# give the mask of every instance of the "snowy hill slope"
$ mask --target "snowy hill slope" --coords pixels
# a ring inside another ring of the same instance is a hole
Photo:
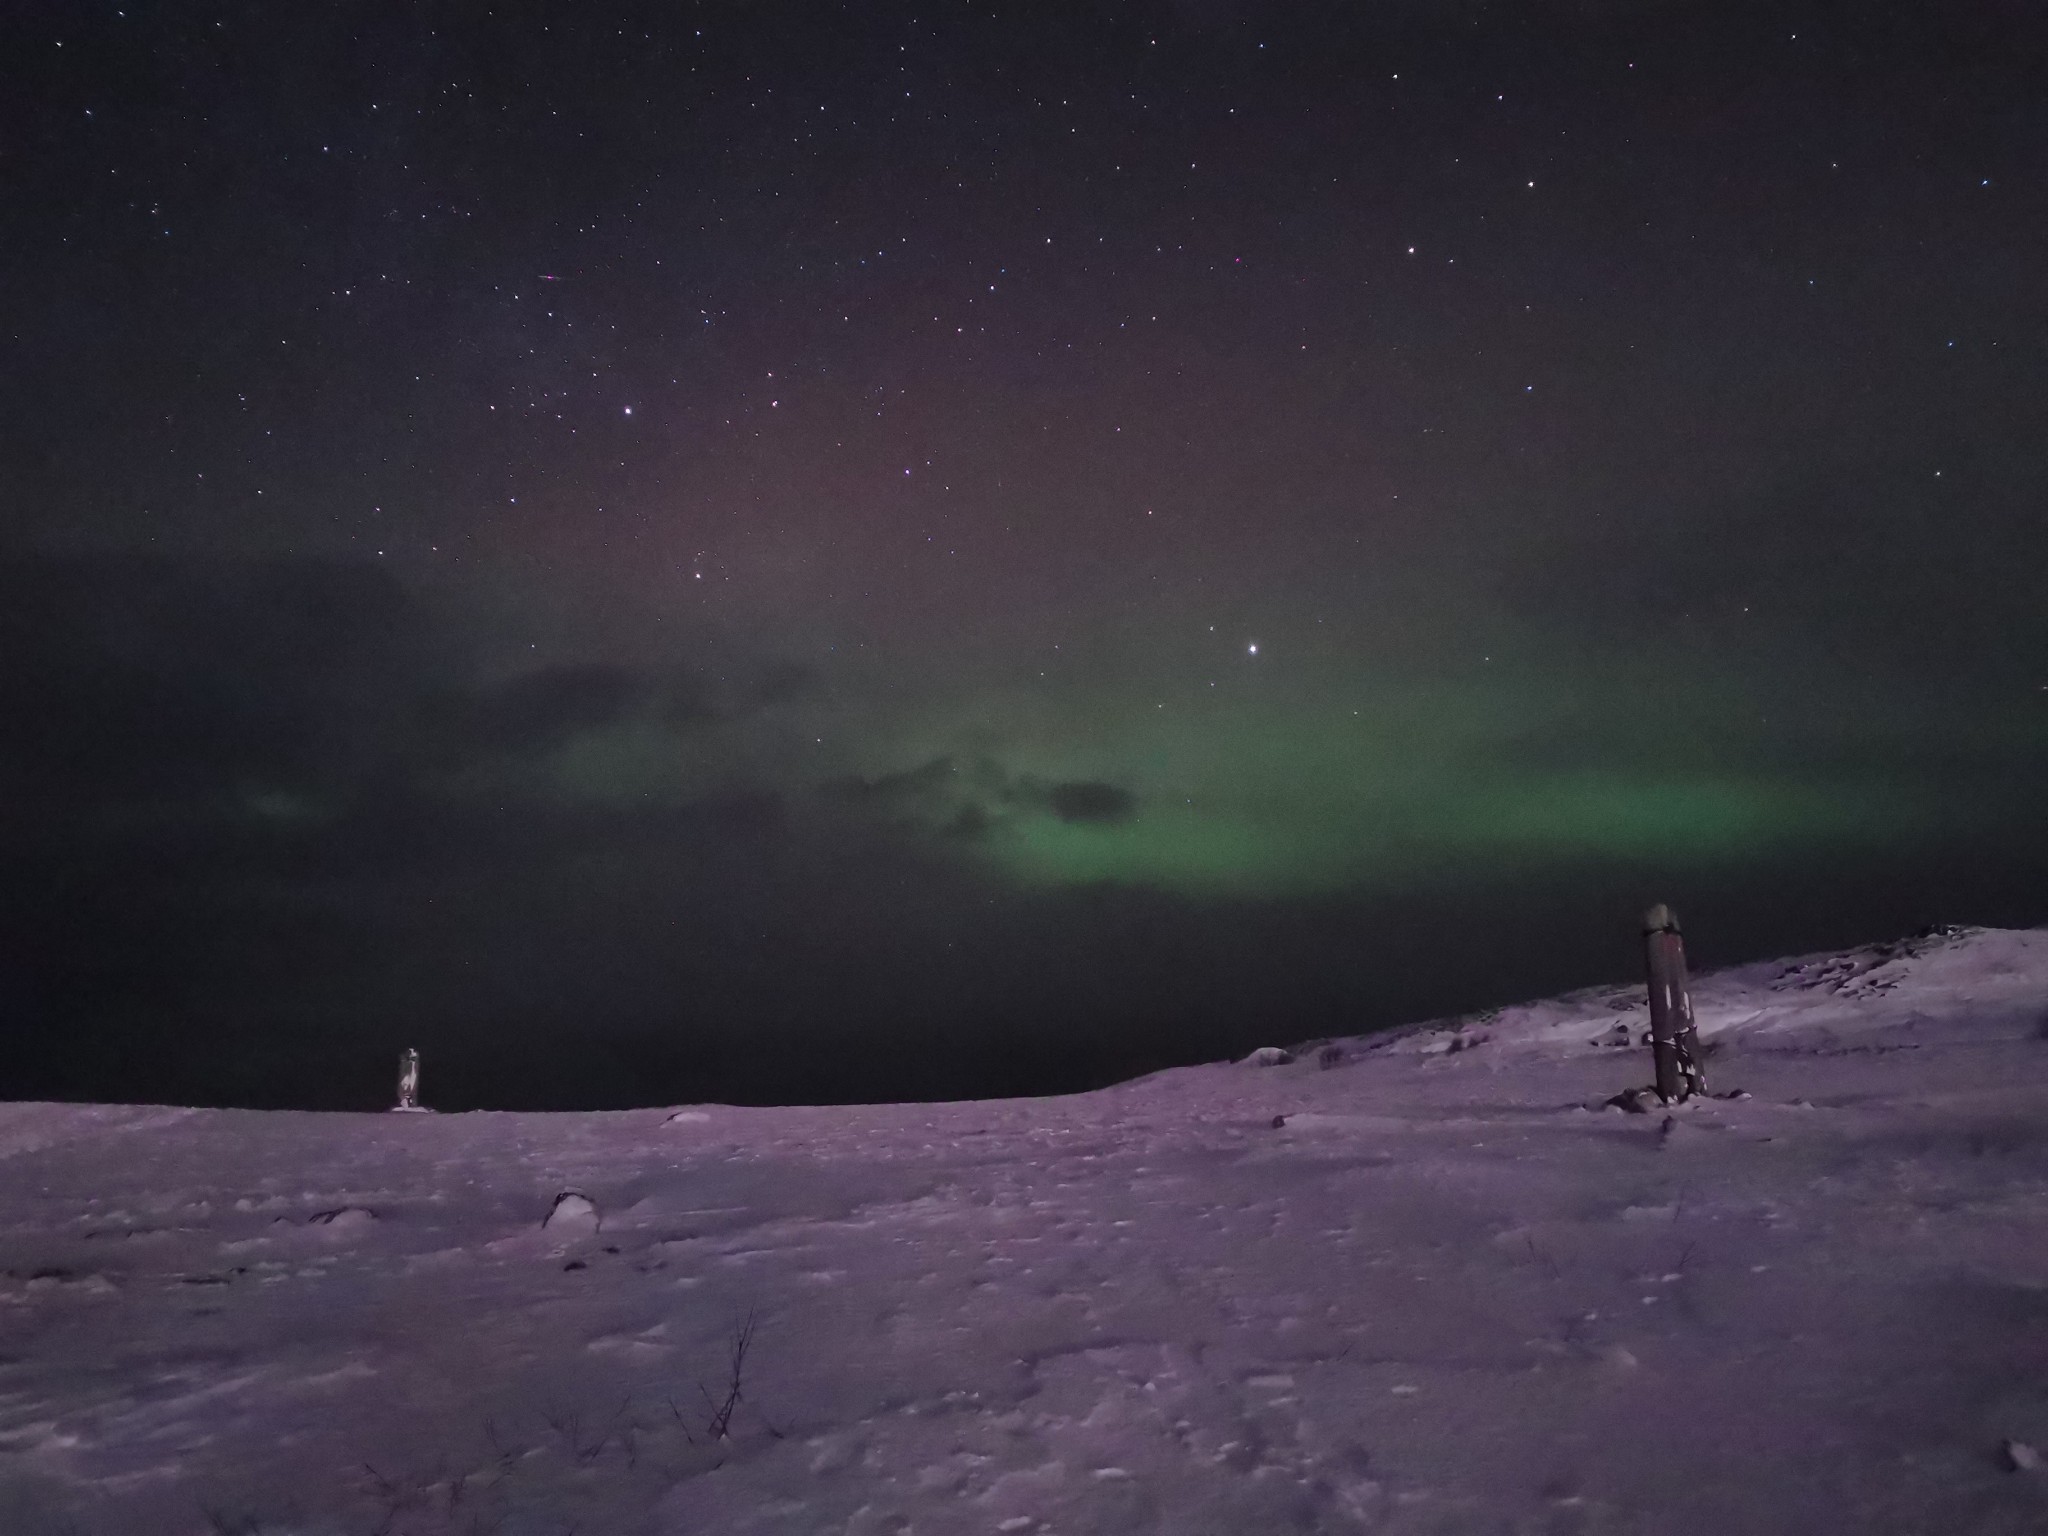
[[[1971,931],[1704,977],[1695,987],[1712,1088],[1750,1094],[1641,1117],[1587,1107],[1650,1076],[1633,989],[1598,989],[1481,1018],[1305,1050],[1292,1064],[1181,1069],[1098,1093],[1040,1101],[573,1115],[348,1116],[21,1104],[0,1111],[0,1533],[849,1533],[1497,1533],[2036,1532],[2048,1529],[2048,1471],[2015,1470],[2048,1429],[2048,931]],[[733,1397],[732,1345],[753,1324]]]

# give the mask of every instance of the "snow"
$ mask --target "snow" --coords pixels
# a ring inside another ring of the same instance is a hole
[[[1696,980],[1709,1089],[1749,1092],[1636,1116],[1592,1107],[1650,1077],[1636,990],[1617,986],[1356,1041],[1299,1043],[1287,1064],[1182,1068],[1093,1094],[1037,1101],[560,1115],[327,1115],[16,1103],[0,1109],[0,1533],[190,1533],[848,1533],[1496,1533],[2041,1532],[2048,1519],[2048,1072],[2048,931],[1959,931]]]

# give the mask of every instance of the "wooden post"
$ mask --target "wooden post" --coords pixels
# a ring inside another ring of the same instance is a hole
[[[420,1067],[419,1053],[414,1048],[407,1048],[401,1053],[398,1084],[398,1102],[395,1108],[400,1111],[415,1111],[419,1109],[418,1098]]]
[[[1661,1101],[1669,1105],[1705,1091],[1700,1054],[1687,983],[1687,968],[1676,914],[1660,902],[1646,913],[1643,921],[1656,1090]]]

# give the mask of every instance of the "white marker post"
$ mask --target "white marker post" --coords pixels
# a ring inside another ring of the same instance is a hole
[[[417,1049],[407,1048],[401,1053],[397,1091],[398,1099],[393,1112],[419,1113],[424,1112],[418,1100],[420,1069],[420,1058]]]

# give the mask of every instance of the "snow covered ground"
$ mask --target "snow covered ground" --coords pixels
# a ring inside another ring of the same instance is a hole
[[[2048,1470],[2023,1468],[2048,1422],[2048,931],[1964,931],[1837,956],[1750,966],[1696,982],[1711,1088],[1751,1094],[1638,1116],[1589,1106],[1650,1078],[1636,988],[1613,988],[1301,1053],[1291,1064],[1181,1069],[1098,1093],[1041,1101],[564,1115],[356,1116],[25,1104],[0,1107],[0,1533],[188,1533],[1065,1533],[1631,1533],[2048,1532]],[[753,1320],[734,1399],[732,1345]]]

